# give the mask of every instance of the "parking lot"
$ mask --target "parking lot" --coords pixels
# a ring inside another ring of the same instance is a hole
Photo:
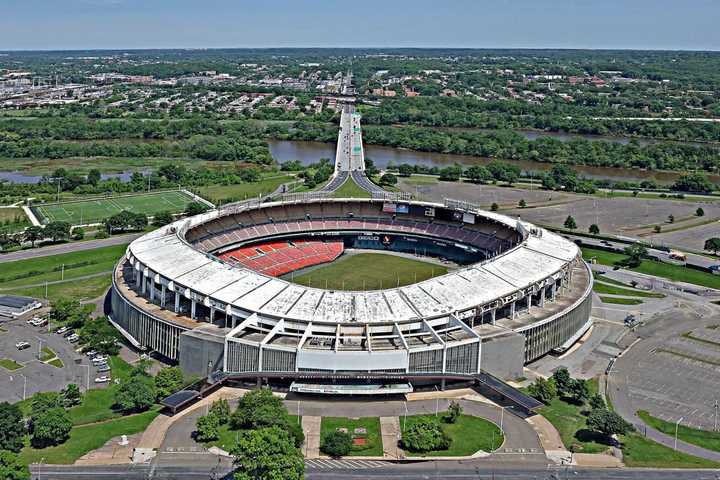
[[[0,365],[0,401],[15,402],[41,391],[57,391],[74,382],[84,391],[89,381],[90,388],[98,388],[94,381],[98,374],[97,370],[86,356],[75,351],[77,343],[71,344],[62,335],[48,332],[48,327],[34,327],[19,319],[10,321],[0,316],[0,358],[14,361],[22,367],[12,370]],[[39,352],[44,347],[51,349],[64,365],[60,368],[39,360]],[[22,341],[28,342],[31,347],[21,350],[16,349],[16,344]]]

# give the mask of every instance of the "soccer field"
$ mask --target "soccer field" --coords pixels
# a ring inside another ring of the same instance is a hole
[[[305,286],[338,290],[351,290],[358,291],[384,289],[407,285],[447,273],[448,269],[444,266],[390,254],[380,253],[360,253],[352,255],[345,255],[334,262],[321,266],[301,275],[285,275],[283,278]]]
[[[98,223],[111,216],[124,210],[154,216],[157,212],[166,211],[177,213],[182,212],[189,203],[194,202],[191,197],[180,191],[164,192],[102,198],[91,200],[83,200],[36,206],[32,208],[41,222],[46,223],[54,221],[65,221],[74,225]]]

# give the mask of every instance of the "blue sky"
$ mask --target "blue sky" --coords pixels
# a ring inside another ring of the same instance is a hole
[[[43,49],[212,47],[447,47],[612,48],[720,50],[720,0],[362,0],[358,1],[308,0],[0,0],[0,50]]]

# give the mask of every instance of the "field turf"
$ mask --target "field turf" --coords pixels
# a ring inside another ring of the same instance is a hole
[[[301,275],[287,275],[283,277],[301,285],[338,290],[373,290],[407,285],[447,273],[446,267],[431,263],[399,256],[381,253],[360,253],[352,255],[344,255],[334,262],[314,269]]]
[[[102,222],[105,219],[124,210],[136,213],[141,213],[151,216],[162,211],[169,211],[173,213],[182,212],[193,199],[183,192],[177,191],[165,191],[167,192],[152,193],[83,200],[53,204],[38,205],[32,208],[39,216],[40,221],[44,223],[55,221],[64,221],[76,225]]]

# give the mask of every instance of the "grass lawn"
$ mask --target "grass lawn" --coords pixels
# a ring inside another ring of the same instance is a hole
[[[74,298],[79,300],[90,299],[95,299],[107,291],[111,284],[111,273],[106,273],[101,276],[97,276],[80,281],[74,280],[67,280],[63,283],[47,285],[47,297],[50,302],[55,302],[60,299],[67,298]],[[16,288],[2,293],[11,293],[14,295],[20,295],[29,296],[37,298],[45,298],[45,286],[39,286],[37,287]]]
[[[44,362],[49,360],[55,358],[56,356],[55,352],[50,349],[50,348],[46,346],[41,349],[40,361]]]
[[[70,417],[74,425],[81,425],[103,421],[121,416],[122,414],[112,408],[115,402],[115,393],[118,387],[115,383],[111,383],[105,388],[92,389],[84,393],[81,404],[69,409]],[[128,376],[132,366],[117,356],[110,357],[108,364],[111,368],[111,377],[114,379],[122,379]],[[92,386],[92,377],[90,380]]]
[[[323,437],[335,431],[339,428],[346,428],[351,435],[364,437],[367,443],[363,446],[358,445],[354,445],[348,456],[383,456],[383,448],[380,430],[380,422],[378,417],[366,417],[355,419],[340,417],[322,417],[321,424],[321,443]],[[366,428],[367,435],[354,435],[353,433],[356,428]]]
[[[335,191],[332,196],[336,198],[370,198],[371,194],[358,186],[352,179],[348,178],[342,186]]]
[[[128,195],[88,200],[79,200],[54,204],[40,204],[32,208],[42,223],[54,221],[65,221],[75,225],[101,222],[105,219],[121,211],[126,210],[151,216],[162,211],[169,211],[173,213],[181,213],[188,204],[194,201],[191,197],[181,191],[166,191],[164,192]]]
[[[657,443],[644,437],[637,433],[634,433],[621,437],[623,455],[623,461],[627,467],[646,468],[719,468],[720,464],[708,460],[683,453]]]
[[[160,413],[155,409],[143,413],[119,418],[104,422],[72,427],[70,438],[62,445],[40,449],[35,449],[27,445],[22,451],[20,455],[21,460],[26,464],[39,462],[42,458],[44,463],[53,464],[71,464],[87,453],[101,447],[110,439],[124,434],[131,435],[145,430],[152,420]]]
[[[639,299],[621,298],[604,296],[600,296],[600,298],[603,303],[623,305],[638,305],[643,303],[643,301]]]
[[[679,281],[712,288],[720,288],[720,276],[681,266],[664,263],[646,259],[637,267],[630,270],[649,275],[666,278],[670,280]],[[627,257],[622,254],[604,251],[585,247],[581,247],[583,257],[587,260],[594,256],[598,264],[614,266],[615,262],[622,260]]]
[[[0,208],[0,232],[5,233],[11,233],[20,231],[31,224],[29,220],[22,209],[13,207],[14,208]]]
[[[0,289],[15,287],[40,284],[46,281],[50,282],[63,280],[71,280],[75,278],[103,272],[110,272],[120,257],[125,253],[126,245],[118,245],[57,255],[47,256],[4,263],[0,275]]]
[[[684,441],[709,450],[720,451],[720,432],[715,432],[688,427],[681,424],[678,428],[678,438]],[[650,415],[647,411],[637,411],[638,416],[647,424],[657,430],[668,435],[674,436],[675,432],[675,423],[668,422]]]
[[[270,193],[277,189],[282,184],[292,182],[298,180],[293,175],[282,175],[277,177],[266,178],[258,182],[233,185],[219,185],[200,187],[193,189],[194,193],[216,204],[221,204],[244,200],[250,198],[257,197],[258,195]]]
[[[657,293],[628,288],[624,288],[595,282],[593,285],[593,290],[598,293],[602,294],[619,295],[650,298],[665,298],[664,294]]]
[[[436,185],[439,181],[439,177],[433,176],[421,176],[413,175],[410,177],[398,177],[400,183],[401,182],[410,185],[417,186]]]
[[[63,362],[58,358],[56,358],[46,363],[49,365],[51,365],[57,368],[63,368],[64,366]]]
[[[416,453],[408,452],[408,456],[470,456],[480,450],[490,452],[500,447],[503,442],[503,435],[498,426],[493,423],[481,418],[462,414],[455,424],[442,423],[442,427],[451,438],[452,442],[449,449],[429,452]],[[406,424],[402,416],[400,420],[402,431],[423,418],[435,417],[431,415],[416,415],[407,417]]]
[[[216,440],[208,442],[202,442],[206,447],[210,447],[214,446],[224,450],[229,451],[235,443],[240,430],[234,430],[230,429],[228,424],[220,426],[219,433],[219,438]],[[289,415],[290,422],[298,422],[300,417],[293,415]]]
[[[282,277],[303,285],[340,290],[371,290],[394,287],[398,285],[403,286],[447,273],[447,268],[436,264],[383,253],[361,253],[350,255],[346,255],[331,263],[314,269],[307,273],[300,275],[287,275]]]
[[[22,365],[11,359],[3,358],[1,359],[0,360],[0,367],[10,371],[18,370],[18,369],[22,368]]]

